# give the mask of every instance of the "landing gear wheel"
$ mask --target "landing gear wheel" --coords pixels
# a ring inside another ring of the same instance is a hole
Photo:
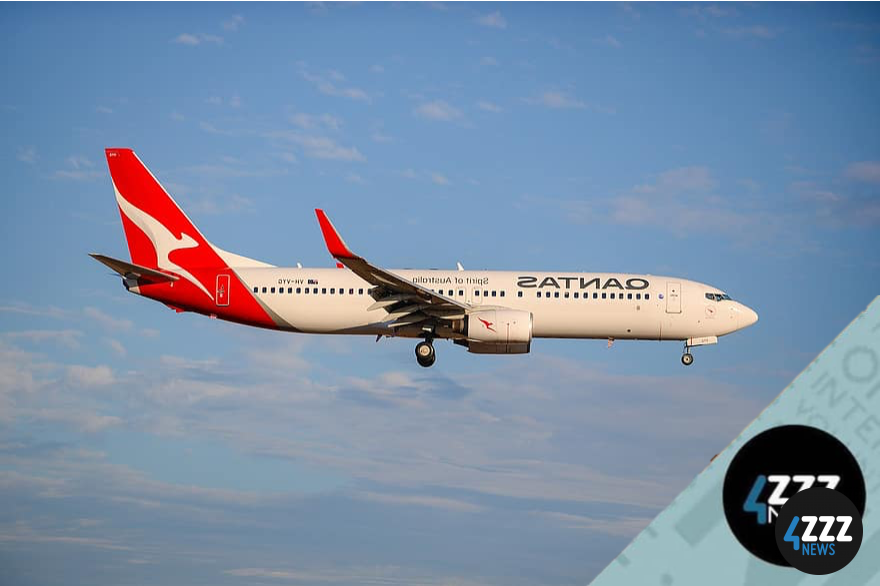
[[[435,351],[433,346],[430,342],[424,341],[418,344],[415,348],[415,352],[418,364],[423,367],[429,367],[433,365],[436,359]]]
[[[693,363],[694,359],[693,355],[688,352],[687,352],[682,355],[681,360],[682,364],[686,366],[690,366]]]

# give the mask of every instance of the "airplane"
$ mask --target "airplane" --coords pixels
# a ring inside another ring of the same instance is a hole
[[[459,264],[455,270],[386,270],[352,252],[322,209],[315,210],[327,248],[337,262],[336,268],[280,267],[225,251],[207,240],[131,148],[107,148],[105,152],[130,256],[130,262],[92,253],[93,257],[120,275],[127,291],[161,302],[178,312],[187,311],[251,326],[298,333],[363,335],[420,339],[414,350],[418,364],[428,368],[437,360],[433,341],[446,338],[476,354],[526,354],[534,338],[607,339],[609,345],[619,339],[683,341],[682,365],[693,364],[691,348],[718,343],[718,338],[757,323],[758,313],[713,286],[680,278],[638,274],[465,270]]]

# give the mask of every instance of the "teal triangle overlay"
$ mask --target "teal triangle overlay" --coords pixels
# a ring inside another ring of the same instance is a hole
[[[880,501],[880,297],[878,297],[664,510],[633,541],[593,582],[592,586],[706,586],[772,585],[777,586],[852,586],[872,584],[880,586],[880,518],[876,509]],[[855,559],[841,571],[827,576],[812,576],[793,569],[769,564],[752,555],[736,540],[725,520],[722,503],[722,482],[730,461],[744,443],[766,429],[786,424],[804,424],[823,429],[841,440],[857,458],[865,477],[867,492],[863,542]]]

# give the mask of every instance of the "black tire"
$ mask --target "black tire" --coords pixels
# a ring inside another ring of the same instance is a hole
[[[686,366],[690,366],[693,363],[694,359],[693,355],[689,353],[685,353],[684,355],[683,353],[681,360],[682,364]]]
[[[423,341],[418,344],[415,349],[416,358],[419,365],[426,368],[431,366],[435,363],[436,355],[433,345],[431,343]]]

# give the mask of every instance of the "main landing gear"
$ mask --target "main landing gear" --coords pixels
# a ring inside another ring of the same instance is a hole
[[[694,359],[693,355],[689,352],[690,348],[685,342],[684,351],[681,360],[682,364],[686,366],[693,364]]]
[[[436,359],[436,354],[431,339],[427,339],[419,343],[415,348],[415,352],[418,364],[423,367],[427,368],[433,365]]]

